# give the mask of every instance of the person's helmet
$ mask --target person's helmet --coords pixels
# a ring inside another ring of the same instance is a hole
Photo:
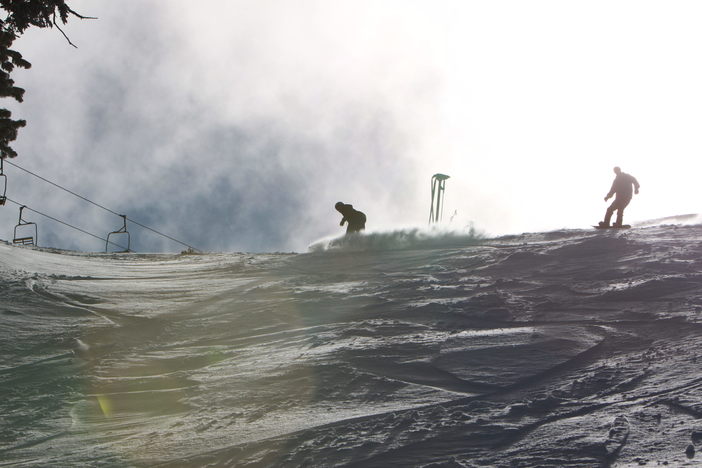
[[[344,203],[340,201],[335,204],[335,209],[337,210],[341,209],[344,205]]]

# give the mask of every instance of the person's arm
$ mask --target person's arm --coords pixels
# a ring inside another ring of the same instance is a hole
[[[346,217],[343,217],[340,223],[340,227],[341,225],[342,227],[347,220],[346,219]]]
[[[636,178],[632,176],[632,182],[634,186],[635,192],[633,193],[638,194],[639,192],[639,190],[640,186]]]
[[[606,196],[605,195],[604,201],[606,201],[614,195],[616,191],[616,178],[612,185],[610,190]]]

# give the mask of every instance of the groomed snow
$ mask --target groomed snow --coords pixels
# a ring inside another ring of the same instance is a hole
[[[702,226],[652,223],[624,231],[566,230],[489,239],[469,234],[397,231],[315,243],[307,254],[219,254],[185,255],[90,254],[0,245],[0,466],[334,466],[551,467],[650,466],[700,466],[700,455],[685,450],[702,442],[702,377],[698,360],[702,346]]]

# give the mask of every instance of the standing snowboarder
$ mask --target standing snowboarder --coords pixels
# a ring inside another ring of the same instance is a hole
[[[616,221],[612,227],[622,227],[623,215],[624,210],[628,205],[632,198],[632,185],[635,194],[639,194],[639,183],[632,175],[625,173],[617,166],[613,170],[616,175],[615,179],[608,194],[604,198],[605,202],[609,200],[612,196],[616,195],[615,199],[609,207],[607,208],[604,221],[600,222],[599,226],[605,228],[610,227],[610,221],[614,211],[618,211]]]
[[[337,202],[335,205],[335,209],[343,215],[340,226],[343,226],[345,222],[348,222],[346,234],[354,233],[365,229],[366,215],[362,212],[355,210],[351,204],[345,204],[342,202]]]

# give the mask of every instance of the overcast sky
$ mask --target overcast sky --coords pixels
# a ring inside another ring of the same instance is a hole
[[[333,204],[342,200],[367,213],[370,231],[427,225],[432,173],[448,173],[445,216],[456,213],[451,226],[460,229],[471,223],[490,234],[586,227],[602,219],[614,164],[640,179],[641,192],[626,211],[627,222],[698,211],[702,115],[702,4],[694,1],[497,1],[241,1],[71,0],[71,7],[98,20],[72,20],[64,29],[78,48],[70,47],[57,30],[29,30],[15,46],[34,67],[13,74],[18,85],[26,89],[24,104],[3,103],[28,122],[16,143],[17,163],[100,203],[202,249],[225,251],[303,251],[318,238],[344,232]],[[121,225],[120,219],[96,209],[8,166],[8,197],[102,236]],[[101,242],[28,212],[25,217],[40,222],[40,245],[99,251]],[[132,227],[132,246],[143,251],[178,251],[182,247]],[[0,209],[0,238],[11,239],[18,209],[12,203]]]

